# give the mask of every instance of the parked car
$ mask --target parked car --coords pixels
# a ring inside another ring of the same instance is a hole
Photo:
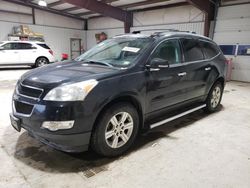
[[[139,131],[145,131],[164,124],[177,118],[200,109],[204,109],[209,112],[215,112],[219,107],[225,84],[226,59],[217,45],[209,38],[186,32],[162,32],[151,35],[135,34],[129,34],[118,36],[100,43],[74,60],[63,63],[57,63],[31,71],[23,75],[17,83],[13,98],[13,112],[10,116],[13,127],[19,131],[24,128],[34,137],[42,142],[60,150],[68,152],[76,152],[87,151],[90,147],[96,152],[105,156],[118,156],[127,151],[133,144]]]
[[[0,42],[0,66],[9,66],[16,65],[14,66],[24,65],[28,65],[34,67],[39,67],[56,61],[53,55],[53,51],[44,43],[43,42],[23,41],[3,41],[5,42]]]

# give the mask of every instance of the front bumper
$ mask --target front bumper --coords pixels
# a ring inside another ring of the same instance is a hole
[[[27,130],[29,134],[37,140],[56,149],[66,152],[80,152],[87,151],[89,146],[89,142],[91,134],[90,132],[86,133],[77,134],[67,135],[48,134],[44,133],[34,132],[30,127],[23,124],[22,123],[21,127]]]
[[[93,115],[84,112],[86,111],[83,104],[80,102],[65,103],[61,104],[57,103],[51,103],[38,102],[30,101],[19,96],[17,97],[13,97],[13,113],[10,115],[19,121],[20,127],[28,131],[29,134],[41,142],[59,150],[67,152],[82,152],[88,150],[91,134],[92,127],[94,119]],[[43,122],[48,121],[68,121],[70,120],[74,120],[74,124],[72,128],[68,129],[55,131],[51,131],[47,129],[42,127]],[[23,114],[19,112],[15,109],[15,102],[27,104],[32,106],[31,114]]]

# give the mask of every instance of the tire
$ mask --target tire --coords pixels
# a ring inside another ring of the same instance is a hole
[[[118,156],[126,152],[131,146],[134,142],[136,138],[139,128],[139,118],[138,113],[132,105],[128,103],[117,103],[104,111],[99,118],[91,137],[91,148],[97,153],[103,156],[109,157],[113,157]]]
[[[219,108],[222,97],[223,91],[222,83],[220,82],[216,82],[212,87],[210,90],[210,91],[206,100],[206,106],[205,111],[209,113],[212,113],[218,110],[218,108]]]
[[[41,57],[37,58],[37,59],[35,63],[35,67],[40,67],[45,65],[49,63],[48,59],[45,57]]]

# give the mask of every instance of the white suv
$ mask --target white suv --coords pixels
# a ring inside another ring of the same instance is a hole
[[[21,65],[29,65],[33,67],[39,67],[49,63],[51,63],[55,61],[55,59],[53,55],[53,51],[44,43],[43,42],[23,41],[3,41],[5,42],[0,42],[0,66]]]

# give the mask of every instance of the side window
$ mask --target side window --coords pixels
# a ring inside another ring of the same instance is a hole
[[[12,49],[12,45],[11,44],[13,43],[7,43],[2,46],[4,49],[5,50],[11,50]]]
[[[216,46],[216,45],[206,41],[200,41],[200,43],[202,47],[204,52],[207,59],[210,59],[214,57],[220,52]]]
[[[3,45],[3,48],[6,50],[15,50],[19,48],[18,45],[18,43],[5,43],[7,44]]]
[[[21,50],[26,49],[29,50],[27,49],[32,49],[32,45],[28,43],[19,43],[19,49],[23,49]]]
[[[168,40],[163,42],[156,48],[156,49],[153,54],[151,58],[151,59],[156,58],[160,58],[166,60],[167,60],[170,65],[173,64],[181,63],[180,48],[178,40]]]
[[[181,39],[183,47],[184,54],[185,60],[185,62],[196,61],[205,59],[204,58],[203,53],[199,44],[198,40],[190,39]]]

